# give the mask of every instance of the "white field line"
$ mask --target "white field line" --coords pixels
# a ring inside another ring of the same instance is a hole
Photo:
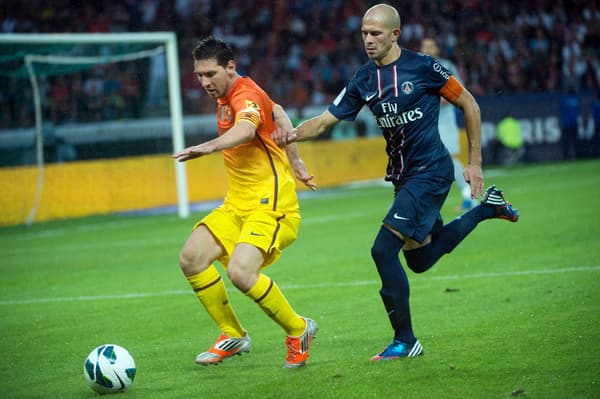
[[[168,291],[137,293],[129,293],[110,295],[76,296],[66,297],[30,298],[26,299],[0,300],[0,306],[4,306],[66,302],[108,300],[119,299],[117,300],[183,295],[192,295],[192,290],[168,290]],[[551,269],[529,270],[509,272],[496,272],[426,277],[419,277],[412,280],[412,284],[418,285],[422,282],[433,281],[451,281],[467,279],[483,279],[556,274],[561,273],[588,272],[600,271],[600,266],[591,266],[587,267],[568,267],[557,269]],[[297,289],[308,289],[331,288],[364,286],[381,284],[378,280],[365,280],[363,281],[354,281],[334,283],[309,284],[295,285],[281,285],[282,290]]]

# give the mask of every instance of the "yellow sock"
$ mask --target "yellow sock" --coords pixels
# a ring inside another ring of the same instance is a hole
[[[299,336],[304,332],[306,323],[293,309],[285,297],[276,283],[264,274],[260,274],[257,283],[245,294],[254,300],[268,316],[276,322],[286,331],[287,335],[294,336]]]
[[[191,276],[186,277],[201,302],[210,316],[227,336],[234,338],[242,337],[245,333],[232,307],[229,302],[225,286],[218,271],[214,265],[212,265],[202,272]]]

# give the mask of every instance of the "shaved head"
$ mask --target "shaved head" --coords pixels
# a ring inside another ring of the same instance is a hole
[[[363,17],[363,21],[369,20],[372,23],[377,23],[381,26],[391,30],[400,28],[401,24],[400,16],[395,8],[389,5],[385,4],[377,4],[366,11]]]
[[[398,58],[400,55],[401,50],[397,43],[401,34],[400,23],[400,16],[395,8],[386,4],[378,4],[368,9],[363,16],[361,29],[364,46],[368,57],[374,61],[377,65],[386,65]]]

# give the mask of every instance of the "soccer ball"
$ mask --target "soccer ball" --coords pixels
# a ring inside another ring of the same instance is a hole
[[[115,393],[125,391],[133,382],[136,371],[134,360],[127,350],[117,345],[111,344],[105,344],[94,349],[87,357],[84,364],[84,376],[89,386],[95,391],[101,394]]]

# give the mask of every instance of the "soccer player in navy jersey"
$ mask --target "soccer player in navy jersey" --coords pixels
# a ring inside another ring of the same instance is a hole
[[[369,106],[386,141],[386,149],[389,159],[385,179],[393,184],[395,189],[394,200],[374,241],[371,252],[382,282],[380,293],[394,332],[392,343],[370,360],[376,361],[418,356],[424,353],[421,344],[414,335],[409,304],[409,283],[398,254],[402,249],[407,266],[416,273],[422,273],[432,267],[441,256],[452,251],[482,220],[500,217],[515,223],[519,217],[518,211],[504,199],[502,191],[491,185],[484,193],[480,136],[480,111],[477,103],[469,91],[432,57],[399,47],[397,43],[401,33],[399,15],[396,9],[386,4],[379,4],[372,7],[364,14],[361,27],[364,46],[370,60],[362,66],[325,112],[304,122],[291,131],[278,128],[272,136],[279,145],[313,138],[326,131],[341,120],[353,120],[364,105]],[[480,204],[444,226],[439,212],[450,190],[454,175],[452,158],[442,142],[438,130],[438,120],[441,96],[463,112],[469,144],[468,164],[464,168],[464,177],[471,187],[471,198],[483,196]]]

